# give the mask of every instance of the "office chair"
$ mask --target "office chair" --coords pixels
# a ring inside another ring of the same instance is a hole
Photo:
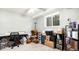
[[[45,31],[46,35],[50,36],[50,41],[55,41],[56,37],[56,34],[52,31]]]
[[[20,47],[19,46],[20,42],[21,43],[19,39],[19,33],[17,32],[11,32],[10,34],[10,38],[8,44],[9,48],[10,46],[12,50],[14,46]]]

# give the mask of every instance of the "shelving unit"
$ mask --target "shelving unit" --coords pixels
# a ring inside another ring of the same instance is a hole
[[[55,47],[61,50],[64,50],[64,32],[63,29],[61,35],[60,33],[56,33],[56,35],[58,35],[60,39],[57,38],[55,41]]]
[[[68,30],[66,34],[68,34],[68,36],[64,38],[66,39],[64,40],[65,42],[65,47],[64,45],[65,50],[70,51],[78,51],[79,49],[79,23],[78,26],[77,24],[78,28],[77,30],[73,30],[71,29],[68,33]]]
[[[78,26],[78,43],[77,48],[78,46],[78,52],[79,50],[79,23]]]

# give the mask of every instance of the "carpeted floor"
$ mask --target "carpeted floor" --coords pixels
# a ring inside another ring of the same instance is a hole
[[[15,47],[12,49],[7,47],[7,48],[0,50],[3,51],[59,51],[61,50],[51,48],[41,44],[37,44],[33,43],[27,44],[26,43],[23,45],[18,46],[20,47]]]

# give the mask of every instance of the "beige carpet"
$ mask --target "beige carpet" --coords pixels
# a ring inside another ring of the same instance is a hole
[[[39,43],[39,44],[32,43],[28,44],[25,43],[24,45],[20,45],[19,47],[15,47],[12,49],[7,47],[7,48],[0,50],[3,51],[59,51],[61,50],[51,48],[46,46]]]

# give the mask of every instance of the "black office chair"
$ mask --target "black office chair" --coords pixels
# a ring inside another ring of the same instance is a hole
[[[56,37],[56,34],[52,31],[45,31],[46,35],[49,35],[50,37],[50,41],[55,41]]]
[[[18,46],[19,47],[20,42],[19,37],[19,33],[17,32],[11,32],[10,34],[10,38],[8,44],[8,46],[12,48],[12,50],[14,46]]]

